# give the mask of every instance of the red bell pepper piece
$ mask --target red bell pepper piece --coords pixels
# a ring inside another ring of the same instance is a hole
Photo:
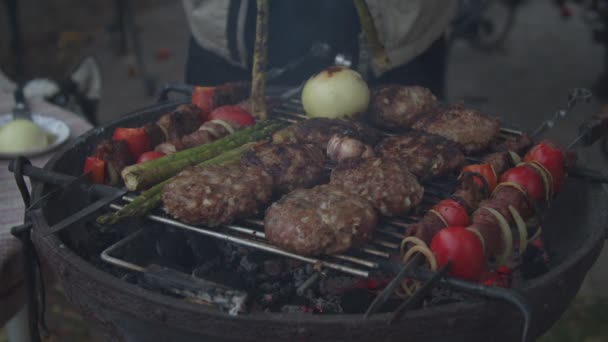
[[[145,152],[150,150],[151,148],[149,140],[143,128],[122,128],[120,127],[115,129],[112,139],[115,140],[123,140],[127,145],[127,147],[134,160],[136,160]]]
[[[99,158],[93,157],[86,157],[83,173],[89,173],[89,178],[91,182],[98,184],[103,184],[105,176],[105,162]]]
[[[214,107],[214,97],[215,87],[211,87],[195,86],[192,91],[191,100],[192,104],[196,105],[201,111],[203,116],[202,119],[203,121],[207,121],[207,117]]]

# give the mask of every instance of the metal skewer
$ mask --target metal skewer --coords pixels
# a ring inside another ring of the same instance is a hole
[[[536,139],[543,133],[547,130],[555,126],[556,122],[561,118],[563,118],[573,109],[575,105],[582,101],[586,103],[589,103],[592,97],[592,92],[585,88],[574,88],[569,91],[568,97],[568,101],[565,109],[561,109],[556,112],[553,117],[547,120],[543,121],[540,125],[532,134],[532,138]]]

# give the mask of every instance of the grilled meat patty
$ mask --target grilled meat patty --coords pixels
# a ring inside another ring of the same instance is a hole
[[[273,192],[276,194],[284,194],[298,188],[309,188],[319,183],[323,177],[324,163],[324,154],[322,150],[313,145],[307,144],[263,144],[246,153],[241,159],[241,163],[248,166],[262,166],[273,178]]]
[[[327,184],[308,189],[300,189],[293,191],[269,207],[266,212],[264,221],[266,238],[272,243],[286,250],[302,255],[313,255],[339,253],[369,240],[377,223],[377,216],[375,211],[368,201],[336,185]]]
[[[414,129],[442,136],[459,144],[464,149],[465,153],[472,153],[486,150],[495,141],[500,129],[499,119],[495,118],[475,110],[460,108],[449,108],[422,118],[413,125]]]
[[[379,213],[385,216],[400,216],[406,213],[421,202],[424,189],[418,182],[415,176],[404,168],[398,162],[389,159],[375,158],[351,159],[339,164],[333,170],[331,174],[331,183],[368,200]]]
[[[462,152],[456,144],[440,136],[421,132],[409,132],[402,135],[385,138],[376,146],[375,150],[378,156],[396,161],[404,168],[408,170],[420,179],[428,179],[438,175],[443,175],[461,167],[464,162],[464,156]]]
[[[475,110],[460,108],[449,108],[421,118],[411,127],[414,129],[442,136],[461,145],[466,153],[471,153],[481,151],[487,149],[496,138],[499,132],[500,126],[498,119]]]
[[[165,211],[170,215],[184,222],[192,224],[204,224],[210,226],[215,226],[228,223],[236,219],[247,217],[256,213],[271,200],[272,178],[262,167],[246,167],[236,163],[227,165],[197,166],[187,168],[181,172],[162,189],[162,200]]]
[[[409,129],[419,118],[432,111],[437,105],[437,98],[426,88],[418,86],[405,86],[394,84],[381,86],[373,91],[367,116],[370,121],[376,126],[384,129],[395,130],[400,130]]]
[[[334,135],[346,136],[357,139],[365,143],[373,146],[383,137],[381,132],[360,122],[339,119],[317,118],[312,118],[297,123],[277,132],[273,136],[273,142],[278,143],[289,143],[312,144],[325,151],[329,140]]]

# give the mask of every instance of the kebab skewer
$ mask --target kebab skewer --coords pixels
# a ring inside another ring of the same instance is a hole
[[[232,131],[244,125],[242,121],[252,117],[247,113],[243,114],[244,110],[236,107],[230,110],[213,111],[214,109],[236,104],[244,100],[247,96],[249,85],[245,82],[234,82],[214,87],[193,87],[191,94],[191,104],[180,105],[174,110],[162,116],[155,122],[151,122],[139,127],[120,127],[116,128],[112,137],[99,143],[93,155],[85,160],[84,173],[91,173],[91,180],[95,183],[105,183],[111,185],[120,184],[120,173],[126,166],[158,158],[171,150],[168,146],[177,145],[184,148],[214,140],[226,135],[224,131]],[[207,131],[209,136],[201,138],[200,134],[193,139],[186,139],[186,145],[181,140],[197,131],[198,127]],[[160,151],[154,151],[155,147],[160,147]],[[178,149],[173,148],[172,152]]]
[[[441,228],[433,235],[428,244],[428,233],[425,240],[409,237],[404,240],[403,246],[410,242],[414,242],[414,246],[404,253],[405,261],[419,252],[424,255],[429,265],[439,267],[449,260],[452,262],[451,275],[469,280],[479,280],[485,263],[491,259],[495,259],[500,263],[516,262],[516,252],[522,253],[528,241],[528,232],[525,221],[538,214],[536,208],[547,205],[555,190],[559,190],[568,161],[567,155],[550,142],[544,141],[533,147],[526,155],[523,162],[505,171],[489,199],[483,200],[472,216],[472,222],[468,227],[464,225]],[[512,223],[517,227],[517,234],[514,234],[511,228]],[[406,293],[412,289],[405,284],[404,289]]]

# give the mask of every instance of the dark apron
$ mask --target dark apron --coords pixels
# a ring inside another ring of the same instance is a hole
[[[322,68],[333,64],[335,55],[341,53],[353,56],[353,67],[356,67],[356,58],[359,54],[358,39],[360,27],[356,11],[352,0],[269,0],[268,68],[281,67],[293,60],[308,53],[315,42],[323,42],[329,44],[331,51],[328,58],[309,60],[293,70],[273,80],[273,84],[297,86]],[[443,38],[435,42],[429,49],[409,63],[394,69],[377,79],[372,77],[368,77],[370,84],[395,83],[407,85],[420,85],[430,88],[438,97],[443,97],[446,46]],[[247,70],[229,63],[221,57],[201,47],[191,37],[186,71],[186,82],[191,84],[214,85],[236,80],[251,79],[250,71],[251,57]],[[229,49],[234,57],[238,56],[236,49],[236,20],[241,0],[231,0],[228,17],[227,37]],[[245,26],[245,41],[248,51],[252,51],[255,38],[255,1],[251,0]]]

